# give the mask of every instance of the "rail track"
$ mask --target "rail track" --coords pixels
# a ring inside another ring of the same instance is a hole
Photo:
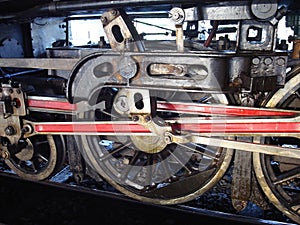
[[[0,205],[0,222],[7,224],[76,224],[84,224],[102,220],[100,224],[151,224],[155,223],[162,224],[199,224],[199,221],[205,221],[205,224],[247,224],[290,225],[295,224],[274,209],[270,211],[268,216],[259,215],[252,212],[250,217],[249,212],[241,215],[228,212],[228,206],[224,203],[222,212],[209,209],[209,204],[215,204],[212,197],[206,201],[206,207],[199,207],[195,201],[171,206],[167,206],[141,202],[127,197],[101,182],[97,183],[91,180],[87,180],[81,184],[76,184],[67,166],[60,173],[53,177],[51,181],[33,181],[25,180],[7,171],[0,173],[1,190]]]

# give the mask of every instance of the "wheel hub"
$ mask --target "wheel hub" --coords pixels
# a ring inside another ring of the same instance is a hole
[[[153,154],[161,152],[167,145],[163,138],[158,136],[131,136],[132,143],[140,150],[147,153]]]
[[[151,154],[153,154],[161,152],[169,143],[169,141],[164,137],[168,134],[169,128],[170,127],[160,126],[155,122],[152,119],[149,115],[138,115],[140,116],[135,115],[134,117],[137,122],[152,131],[153,135],[154,136],[141,136],[131,135],[130,137],[132,141],[133,144],[141,151]]]
[[[24,148],[19,152],[14,155],[18,158],[18,159],[22,161],[26,161],[30,160],[33,156],[34,152],[33,146],[30,140],[28,139],[26,140],[27,144],[25,148]]]

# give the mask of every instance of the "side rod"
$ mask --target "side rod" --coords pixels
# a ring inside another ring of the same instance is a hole
[[[223,120],[209,118],[178,120],[168,120],[166,127],[171,127],[173,132],[191,133],[199,135],[220,136],[228,137],[229,136],[293,136],[298,137],[300,134],[300,116],[295,118],[277,119],[221,119]],[[146,124],[130,121],[110,121],[80,122],[76,121],[70,122],[35,122],[25,121],[24,124],[30,127],[31,134],[52,134],[101,135],[155,135],[156,132],[151,130]]]
[[[157,135],[149,129],[147,126],[129,121],[91,122],[38,122],[34,123],[29,121],[24,121],[25,125],[24,128],[29,128],[24,136],[29,136],[37,134],[58,134],[81,135],[126,135],[130,136],[134,135],[149,136]],[[232,119],[227,121],[226,124],[223,128],[218,125],[217,134],[213,130],[209,133],[205,133],[200,130],[193,129],[196,131],[192,133],[189,131],[181,130],[182,134],[180,135],[174,135],[169,132],[165,132],[164,136],[167,137],[168,143],[182,143],[193,142],[201,144],[227,148],[238,149],[246,151],[282,156],[287,157],[300,158],[300,149],[296,148],[288,148],[263,144],[250,143],[231,140],[226,140],[228,133],[231,135],[238,136],[242,133],[235,133],[238,131],[228,129],[234,120]],[[246,132],[241,135],[252,136],[270,136],[270,131],[258,130],[253,129],[254,124],[258,124],[262,127],[272,125],[275,130],[271,131],[273,135],[281,136],[283,132],[286,132],[286,126],[278,126],[278,123],[273,121],[272,119],[262,119],[265,121],[256,120],[257,122],[253,122],[246,125],[251,129],[246,130],[245,126],[234,128],[241,132],[241,131]],[[300,137],[300,128],[299,117],[292,119],[285,119],[284,122],[287,126],[292,126],[293,128],[290,133],[285,133],[284,136],[291,136]],[[201,125],[211,126],[214,124],[203,120],[204,124],[193,124],[193,127],[197,128]],[[182,128],[187,124],[181,124]],[[223,130],[223,134],[219,132]]]
[[[289,110],[274,109],[266,108],[257,108],[245,107],[210,104],[188,103],[173,102],[159,101],[155,104],[157,104],[157,111],[164,111],[180,113],[190,114],[225,116],[256,117],[284,116],[295,116],[300,113],[300,112]],[[45,97],[33,96],[29,96],[27,102],[28,106],[30,110],[39,111],[51,111],[54,113],[59,113],[61,112],[69,114],[73,114],[81,108],[82,103],[74,104],[70,104],[66,99],[62,98]]]

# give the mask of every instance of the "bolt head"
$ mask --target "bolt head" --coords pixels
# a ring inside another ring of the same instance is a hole
[[[109,12],[114,16],[118,15],[118,10],[114,9],[113,9]]]
[[[170,144],[172,141],[172,137],[169,135],[167,135],[164,137],[165,143]]]
[[[260,59],[257,57],[256,57],[252,59],[252,64],[257,65],[260,63]]]
[[[134,122],[138,122],[139,121],[139,117],[137,116],[133,116],[132,119]]]
[[[151,117],[150,116],[146,116],[145,119],[146,122],[150,122],[151,121]]]
[[[1,157],[5,159],[9,159],[10,155],[9,156],[9,152],[5,151],[2,151],[1,156]]]
[[[103,16],[100,18],[100,19],[102,23],[105,23],[103,24],[107,23],[107,18]]]
[[[5,128],[5,134],[9,136],[11,136],[15,134],[16,132],[14,128],[15,127],[9,126]]]

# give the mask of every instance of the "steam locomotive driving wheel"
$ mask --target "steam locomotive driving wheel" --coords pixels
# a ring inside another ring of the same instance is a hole
[[[14,155],[10,159],[6,159],[6,163],[15,173],[21,177],[32,180],[43,180],[48,178],[58,172],[64,162],[65,156],[65,150],[64,141],[62,136],[56,136],[48,135],[46,136],[40,135],[25,139],[26,145],[20,152]]]
[[[300,224],[300,209],[299,200],[300,194],[299,195],[300,182],[300,160],[298,159],[287,157],[281,157],[264,154],[254,153],[254,167],[260,184],[264,192],[271,202],[281,211],[294,221]],[[277,91],[266,104],[267,107],[274,107],[288,109],[299,110],[300,102],[300,77],[299,68],[297,68],[291,72],[291,78],[287,83],[284,88]],[[299,148],[300,144],[299,137],[266,137],[262,140],[268,144],[290,148]]]
[[[176,117],[185,118],[193,115],[188,115],[165,111],[156,110],[150,114],[137,113],[130,116],[133,122],[142,123],[153,130],[157,134],[153,136],[139,135],[132,133],[122,135],[82,136],[78,136],[78,144],[82,147],[81,151],[86,161],[106,180],[117,189],[128,196],[142,201],[163,204],[175,204],[191,200],[208,190],[217,183],[219,179],[223,176],[230,163],[233,152],[229,149],[198,144],[199,143],[168,143],[168,137],[163,130],[164,125],[168,119]],[[101,109],[93,110],[80,114],[79,119],[98,121],[128,121],[129,112],[133,113],[138,111],[143,112],[147,111],[147,102],[152,102],[153,99],[159,100],[184,101],[191,101],[197,99],[203,103],[209,104],[210,102],[228,104],[225,95],[201,94],[188,95],[188,94],[165,91],[151,90],[147,96],[148,90],[106,88],[102,88],[96,102],[96,106],[101,102],[105,102],[105,110]],[[134,100],[129,100],[130,96],[133,96]]]

